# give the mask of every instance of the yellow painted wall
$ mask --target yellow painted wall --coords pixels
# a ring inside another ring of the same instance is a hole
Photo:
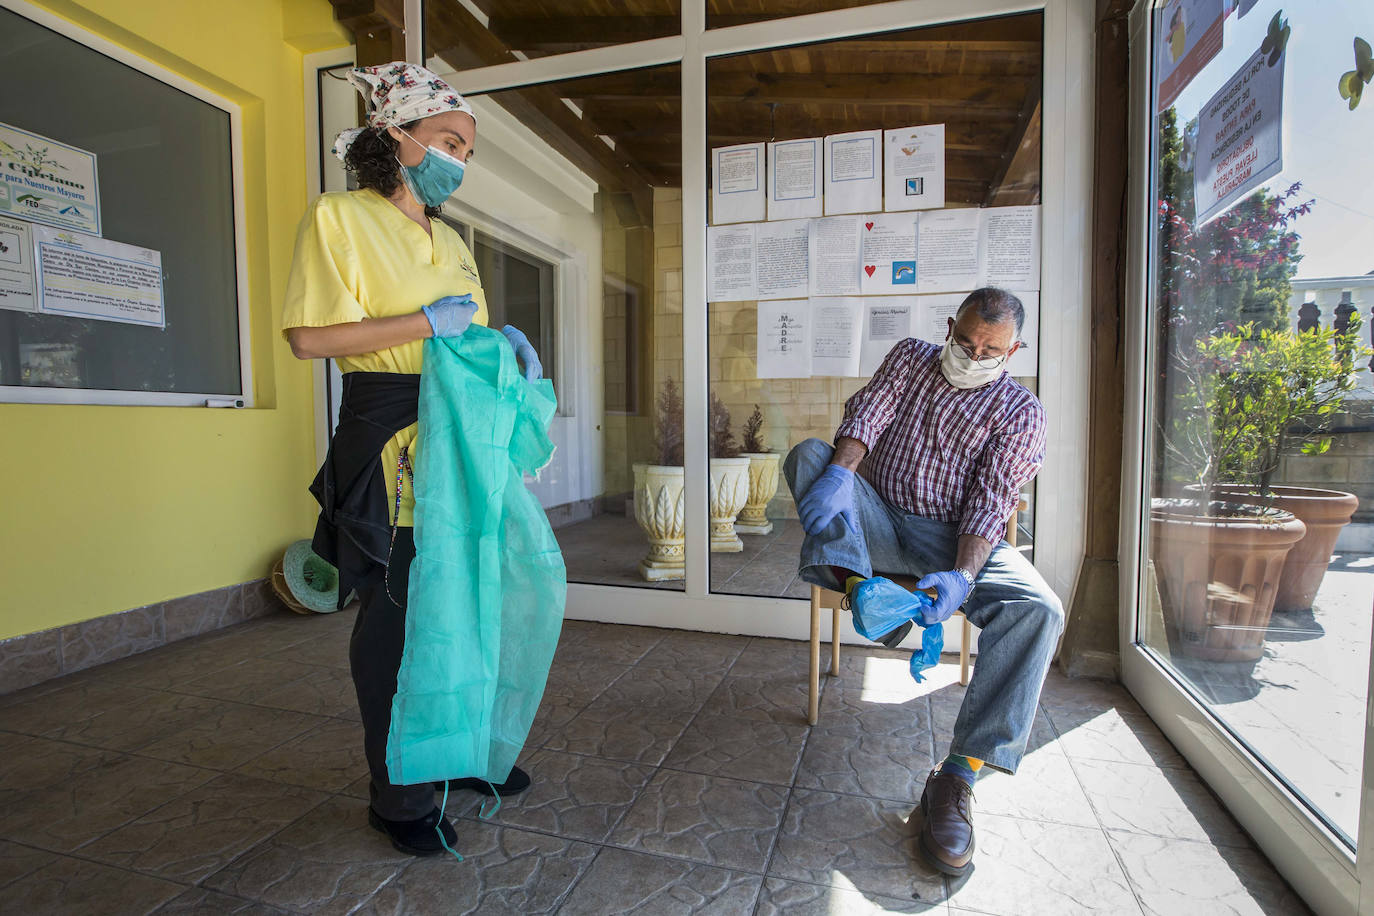
[[[248,272],[256,410],[0,404],[3,523],[0,527],[0,640],[261,577],[287,543],[311,533],[315,505],[306,490],[315,465],[311,368],[292,357],[276,330],[297,224],[306,203],[302,54],[350,44],[326,0],[236,0],[231,4],[156,0],[40,0],[36,4],[238,103],[242,108]]]

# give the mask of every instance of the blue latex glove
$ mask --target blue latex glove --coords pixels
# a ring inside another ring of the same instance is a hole
[[[517,358],[523,366],[525,380],[532,383],[542,378],[542,367],[536,351],[522,332],[510,325],[502,327],[502,332],[508,340]]]
[[[817,535],[837,516],[841,517],[852,531],[858,532],[858,525],[853,506],[854,472],[832,463],[806,492],[798,505],[799,518],[807,534]]]
[[[457,296],[445,296],[428,305],[421,308],[431,327],[434,337],[442,338],[460,337],[469,327],[478,309],[478,305],[473,300],[471,295],[464,294]]]
[[[959,572],[951,570],[929,574],[917,582],[917,588],[921,589],[934,588],[937,592],[933,606],[922,611],[926,625],[942,622],[952,616],[960,607],[968,596],[972,587]]]
[[[941,653],[943,649],[943,627],[939,625],[934,625],[924,628],[922,635],[922,647],[920,651],[912,654],[909,664],[909,671],[914,680],[918,683],[925,681],[922,672],[939,664]]]

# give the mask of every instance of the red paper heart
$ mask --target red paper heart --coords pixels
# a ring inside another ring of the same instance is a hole
[[[866,230],[871,231],[875,224],[872,222],[866,222],[865,224]]]
[[[864,269],[866,273],[869,277],[873,276],[876,269],[876,265],[865,265]]]

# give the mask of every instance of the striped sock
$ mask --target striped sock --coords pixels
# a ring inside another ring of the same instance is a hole
[[[940,775],[955,775],[965,781],[968,785],[972,786],[976,780],[978,772],[985,762],[981,759],[951,754],[946,757],[939,770]]]

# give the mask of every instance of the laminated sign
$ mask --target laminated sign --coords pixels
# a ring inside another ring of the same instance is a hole
[[[1222,0],[1168,0],[1157,11],[1159,27],[1157,31],[1155,74],[1157,86],[1157,110],[1162,111],[1169,108],[1190,82],[1222,50],[1225,13]]]
[[[1283,78],[1286,55],[1282,50],[1276,55],[1262,48],[1256,52],[1206,104],[1200,111],[1194,179],[1196,222],[1200,225],[1218,216],[1252,190],[1282,171],[1282,128]]]
[[[24,130],[0,123],[0,215],[6,215],[63,229],[71,229],[98,236],[101,232],[96,159],[94,154]]]

